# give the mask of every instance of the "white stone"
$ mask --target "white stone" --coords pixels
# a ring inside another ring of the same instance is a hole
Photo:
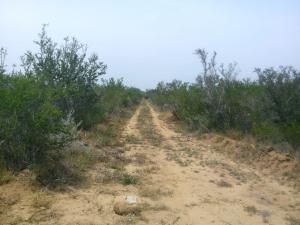
[[[135,204],[137,201],[137,197],[135,196],[126,196],[126,202],[130,204]]]

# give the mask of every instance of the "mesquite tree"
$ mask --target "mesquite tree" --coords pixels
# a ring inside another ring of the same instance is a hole
[[[22,57],[22,65],[27,76],[34,77],[46,86],[50,86],[59,90],[56,103],[61,110],[66,114],[72,114],[77,124],[82,122],[81,126],[85,128],[89,127],[97,120],[94,116],[97,110],[96,104],[98,97],[94,89],[98,79],[100,76],[105,74],[107,66],[102,62],[101,62],[96,54],[87,57],[87,47],[74,38],[65,38],[63,44],[60,46],[56,43],[48,36],[44,24],[42,31],[39,35],[39,40],[34,42],[39,46],[37,54],[29,51]]]

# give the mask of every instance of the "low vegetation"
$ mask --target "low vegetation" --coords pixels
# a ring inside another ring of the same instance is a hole
[[[152,122],[152,117],[150,111],[150,109],[145,102],[144,102],[142,106],[141,111],[138,118],[138,125],[141,129],[141,135],[142,135],[144,139],[148,140],[152,145],[156,146],[160,146],[162,142],[163,138],[157,131],[155,127]]]
[[[2,48],[0,54],[0,159],[0,171],[1,183],[7,182],[9,171],[16,172],[28,168],[36,172],[37,178],[44,185],[55,185],[79,179],[74,171],[80,165],[89,164],[91,160],[87,154],[83,152],[66,151],[66,146],[78,137],[78,130],[86,131],[95,128],[97,124],[106,122],[109,118],[117,115],[119,119],[121,114],[141,101],[143,94],[139,89],[126,87],[123,83],[122,79],[116,80],[112,78],[108,80],[98,78],[106,73],[107,66],[99,60],[96,54],[87,57],[87,47],[79,42],[74,38],[65,38],[63,43],[59,45],[52,40],[47,34],[45,25],[39,35],[39,40],[35,42],[38,48],[37,52],[27,51],[22,58],[22,70],[10,72],[5,70],[5,61],[6,51]],[[107,144],[109,137],[113,135],[114,127],[109,127],[103,133],[102,145]]]
[[[150,99],[163,110],[171,110],[176,118],[182,121],[192,130],[197,130],[202,133],[214,130],[221,132],[231,132],[236,131],[244,135],[246,134],[254,136],[258,140],[271,142],[274,144],[288,143],[289,147],[284,148],[299,153],[300,139],[300,72],[291,67],[281,67],[277,70],[273,68],[263,69],[254,69],[258,76],[258,80],[249,80],[251,79],[239,80],[235,78],[238,73],[236,64],[229,64],[227,67],[216,62],[216,52],[210,59],[205,49],[200,49],[195,52],[200,57],[203,67],[203,71],[197,78],[195,83],[188,83],[177,80],[168,83],[160,82],[155,89],[149,90],[147,94]]]
[[[137,184],[138,183],[138,179],[135,177],[131,175],[126,174],[122,177],[121,182],[124,186],[125,185]]]

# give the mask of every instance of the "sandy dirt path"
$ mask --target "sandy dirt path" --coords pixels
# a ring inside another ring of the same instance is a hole
[[[155,131],[160,134],[162,140],[160,146],[154,146],[149,142],[145,142],[142,146],[138,145],[130,145],[131,152],[137,152],[145,154],[159,169],[155,174],[150,174],[148,179],[143,182],[143,188],[160,196],[156,198],[156,204],[165,205],[165,210],[145,212],[144,216],[148,219],[150,224],[180,224],[184,225],[215,224],[247,224],[251,225],[256,224],[289,224],[288,218],[292,215],[296,217],[300,215],[299,206],[299,195],[289,188],[279,184],[273,179],[260,175],[259,171],[249,169],[245,166],[235,163],[224,156],[215,152],[213,143],[202,141],[192,137],[176,132],[169,128],[168,124],[159,118],[159,114],[148,102],[144,102],[142,107],[149,108],[151,117],[151,123],[153,123]],[[140,129],[136,120],[139,117],[135,115],[128,125],[130,131],[134,128],[137,132]]]
[[[84,187],[71,189],[67,192],[50,192],[44,195],[52,200],[50,205],[39,207],[32,207],[32,195],[19,184],[13,184],[1,187],[7,193],[13,188],[14,194],[21,190],[24,198],[17,204],[13,205],[7,215],[13,217],[20,217],[19,222],[13,223],[0,223],[1,224],[50,224],[111,225],[134,224],[167,225],[257,225],[261,224],[284,225],[297,225],[300,220],[300,193],[291,188],[280,184],[270,177],[263,176],[260,171],[235,162],[214,150],[214,143],[208,140],[202,140],[187,134],[175,131],[149,102],[143,101],[129,121],[124,129],[122,137],[125,146],[117,148],[129,161],[123,169],[129,176],[137,178],[137,182],[127,185],[117,182],[103,182],[103,175],[108,173],[101,164],[95,166],[89,173],[89,183]],[[122,201],[129,196],[135,196],[141,213],[137,214],[117,215],[114,211],[114,205],[118,202]],[[113,172],[108,174],[113,178],[116,174],[114,164]]]

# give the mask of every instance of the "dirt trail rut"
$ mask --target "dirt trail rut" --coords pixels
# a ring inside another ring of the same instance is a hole
[[[120,151],[129,161],[123,169],[130,177],[134,177],[138,180],[134,183],[131,179],[127,186],[118,182],[103,182],[103,174],[108,174],[108,170],[103,170],[103,166],[99,164],[89,172],[89,184],[85,187],[75,188],[67,192],[46,194],[52,199],[50,205],[41,207],[38,211],[30,206],[26,195],[30,196],[29,191],[25,192],[21,186],[14,185],[15,192],[22,189],[25,196],[22,201],[12,207],[8,215],[21,217],[23,222],[13,224],[54,224],[111,225],[134,224],[167,225],[257,225],[261,224],[284,225],[298,225],[300,220],[300,194],[289,187],[281,185],[272,178],[261,175],[259,170],[249,169],[249,167],[232,161],[224,155],[214,151],[214,143],[208,140],[202,140],[189,135],[174,131],[149,102],[143,101],[125,127],[122,137],[124,144]],[[127,196],[136,196],[141,212],[137,215],[132,214],[120,216],[114,212],[114,204]],[[109,174],[111,180],[117,175],[115,165],[113,165],[114,172]],[[10,186],[4,186],[9,190]]]
[[[145,217],[149,219],[149,224],[180,224],[184,225],[213,224],[247,224],[251,225],[256,224],[290,224],[287,220],[290,215],[299,216],[299,194],[292,194],[293,190],[280,185],[275,181],[270,178],[263,178],[258,171],[253,171],[244,166],[238,164],[213,151],[213,143],[205,142],[176,132],[169,128],[168,124],[159,118],[159,113],[146,101],[142,107],[149,108],[151,119],[155,130],[161,135],[162,141],[161,146],[152,146],[150,141],[142,144],[130,144],[130,149],[129,153],[137,152],[145,154],[159,169],[153,174],[149,174],[150,178],[144,181],[143,187],[154,195],[161,195],[156,200],[156,204],[164,205],[166,210],[162,210],[145,212]],[[130,131],[134,130],[139,131],[137,120],[139,116],[135,115],[128,125]],[[137,113],[141,112],[140,108]]]

